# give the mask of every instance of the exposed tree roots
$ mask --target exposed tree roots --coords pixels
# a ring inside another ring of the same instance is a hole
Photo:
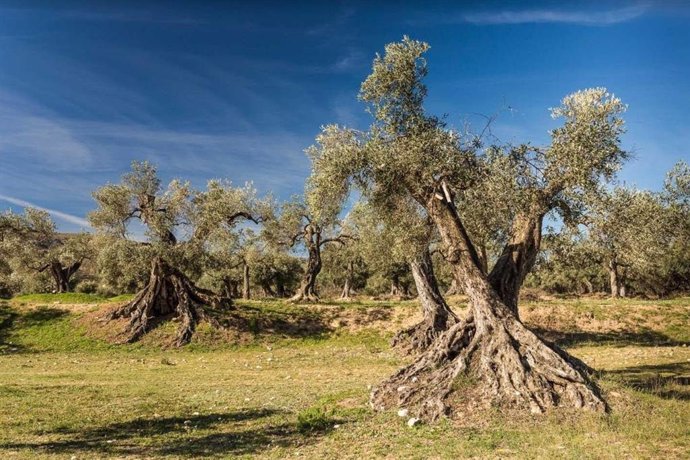
[[[441,315],[427,316],[420,322],[408,328],[398,332],[391,340],[391,347],[396,349],[404,354],[416,354],[427,350],[435,340],[457,322],[457,317],[450,311],[451,315]]]
[[[140,339],[150,328],[157,321],[174,317],[180,322],[175,345],[180,346],[189,342],[199,321],[206,320],[218,327],[221,327],[216,320],[207,313],[206,306],[215,307],[232,308],[232,300],[209,291],[198,287],[181,272],[159,258],[153,260],[149,282],[135,297],[132,301],[108,314],[105,319],[110,320],[121,318],[129,318],[129,323],[125,342],[134,342]]]
[[[424,317],[421,322],[396,334],[391,342],[391,346],[406,354],[420,353],[424,351],[445,331],[458,322],[458,318],[449,307],[440,292],[433,268],[433,263],[428,247],[417,260],[410,262],[410,266]]]
[[[312,290],[299,289],[298,292],[289,299],[289,302],[295,303],[302,302],[318,302],[320,299],[318,295]]]
[[[427,421],[480,406],[495,405],[525,409],[538,413],[557,406],[591,409],[595,411],[607,411],[607,406],[597,387],[590,379],[585,365],[562,350],[541,340],[511,315],[486,317],[487,311],[479,312],[475,310],[469,317],[457,323],[440,336],[426,352],[373,390],[370,403],[377,411],[399,407],[408,409],[410,414]]]

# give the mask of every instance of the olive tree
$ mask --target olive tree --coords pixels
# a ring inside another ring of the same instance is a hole
[[[668,241],[667,248],[663,255],[662,290],[665,293],[690,290],[690,165],[681,160],[669,172],[666,177],[661,197],[662,202],[666,208]]]
[[[258,225],[273,218],[275,206],[271,197],[259,198],[252,184],[248,183],[243,187],[233,187],[230,183],[213,180],[208,183],[206,192],[196,194],[194,201],[194,208],[195,237],[197,241],[205,243],[207,247],[206,254],[209,262],[205,271],[221,277],[226,293],[232,293],[232,297],[237,297],[239,293],[234,281],[239,278],[241,286],[241,297],[248,300],[251,296],[250,281],[250,254],[258,241],[258,236],[252,228],[237,226],[239,219]]]
[[[328,243],[344,245],[351,236],[342,232],[336,215],[325,213],[315,213],[308,204],[296,197],[290,201],[283,204],[280,214],[266,226],[265,236],[271,243],[292,249],[302,247],[307,251],[307,262],[302,281],[297,291],[290,300],[294,302],[305,301],[317,301],[319,297],[317,290],[317,278],[322,268],[321,250]]]
[[[23,215],[5,216],[7,228],[11,229],[2,240],[8,263],[17,277],[21,278],[23,284],[32,284],[29,282],[46,273],[52,281],[52,292],[59,293],[70,292],[72,288],[72,278],[80,268],[86,259],[91,257],[90,237],[86,234],[63,234],[57,232],[55,224],[47,212],[31,208],[26,208]]]
[[[604,197],[600,201],[587,216],[586,221],[590,240],[595,246],[591,256],[598,259],[606,269],[609,276],[610,293],[612,297],[626,297],[630,278],[634,278],[636,273],[643,275],[660,271],[659,263],[666,249],[665,215],[666,211],[658,195],[651,192],[617,187]]]
[[[264,242],[260,245],[256,245],[247,255],[252,269],[250,276],[252,284],[260,288],[264,296],[283,298],[292,295],[300,285],[303,269],[300,259],[288,253],[284,247]]]
[[[604,274],[600,252],[586,233],[576,227],[562,230],[558,232],[550,231],[545,233],[542,243],[543,250],[526,284],[543,289],[548,292],[582,294],[591,294],[595,292],[601,292],[604,285]]]
[[[157,322],[176,316],[180,323],[175,344],[179,346],[190,341],[198,321],[205,319],[214,324],[218,324],[209,313],[208,307],[231,308],[231,299],[197,286],[181,268],[200,270],[199,264],[206,240],[220,227],[231,227],[244,219],[253,219],[244,200],[235,199],[235,190],[213,180],[205,193],[194,193],[189,184],[174,179],[164,191],[155,167],[147,162],[133,162],[131,172],[124,174],[119,184],[107,184],[93,193],[98,208],[88,216],[92,226],[100,232],[117,238],[126,239],[132,222],[137,220],[146,227],[146,242],[139,244],[151,257],[148,281],[129,303],[110,312],[106,319],[127,318],[129,322],[126,342],[136,341]]]
[[[624,128],[620,116],[626,107],[603,88],[580,91],[566,97],[551,113],[564,123],[551,131],[551,143],[541,149],[528,145],[495,149],[505,166],[502,172],[513,176],[510,182],[483,172],[485,161],[477,143],[448,128],[442,120],[426,113],[423,103],[428,90],[422,81],[428,72],[424,54],[430,48],[424,43],[405,38],[402,42],[387,45],[384,56],[376,56],[371,73],[361,86],[360,98],[369,105],[375,121],[367,132],[327,125],[317,140],[322,147],[312,174],[330,176],[328,180],[319,181],[325,201],[346,196],[351,186],[357,186],[366,194],[413,199],[434,224],[441,237],[443,254],[453,268],[471,305],[468,315],[443,333],[429,349],[374,390],[370,401],[377,410],[401,405],[420,418],[435,419],[453,409],[456,377],[468,373],[480,383],[471,393],[456,396],[469,397],[476,403],[498,403],[541,412],[552,406],[568,406],[603,411],[607,406],[588,373],[588,367],[561,349],[540,339],[520,321],[517,309],[519,289],[539,253],[544,215],[557,208],[571,211],[605,180],[611,178],[627,155],[621,150],[619,137]],[[491,195],[475,201],[463,191],[476,186],[503,197],[505,186],[511,187],[510,224],[506,243],[492,269],[486,273],[478,251],[458,208],[484,205]]]
[[[690,213],[688,203],[688,186],[690,174],[687,164],[680,162],[668,173],[663,191],[659,193],[622,187],[618,187],[603,196],[586,219],[589,237],[596,249],[595,255],[599,256],[609,275],[610,292],[613,297],[625,297],[632,287],[637,293],[667,294],[673,285],[677,288],[683,286],[677,282],[687,276],[688,252],[690,237]]]
[[[356,295],[358,291],[365,287],[369,276],[369,268],[365,260],[365,256],[362,245],[360,245],[360,230],[348,215],[344,225],[344,231],[354,238],[346,245],[328,245],[322,252],[323,265],[322,280],[322,285],[330,285],[331,289],[339,292],[339,298],[343,300],[349,300]]]

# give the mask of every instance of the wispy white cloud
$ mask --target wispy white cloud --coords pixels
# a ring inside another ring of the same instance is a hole
[[[27,162],[36,161],[56,169],[84,167],[90,163],[92,155],[90,149],[76,138],[70,130],[56,118],[27,102],[0,90],[0,158],[21,157]]]
[[[39,205],[18,198],[0,194],[0,201],[4,201],[24,208],[29,207],[48,212],[50,214],[56,218],[85,228],[92,228],[86,219],[70,214],[53,209],[43,207]]]
[[[367,61],[365,54],[361,51],[356,49],[350,48],[347,53],[338,58],[330,69],[336,72],[347,72],[358,68],[364,65]]]
[[[438,19],[434,22],[451,23],[469,23],[483,25],[521,24],[536,23],[565,23],[592,26],[603,26],[627,22],[643,15],[650,7],[645,2],[621,8],[599,11],[591,9],[583,10],[537,9],[483,11],[465,12],[458,15],[448,15]]]

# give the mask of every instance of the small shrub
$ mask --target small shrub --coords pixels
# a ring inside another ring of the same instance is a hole
[[[298,414],[297,427],[300,432],[312,432],[325,430],[331,426],[331,420],[329,415],[323,407],[319,406],[311,407],[302,411]]]

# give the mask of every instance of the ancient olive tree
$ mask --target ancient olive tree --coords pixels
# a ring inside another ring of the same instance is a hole
[[[323,247],[330,243],[344,245],[350,236],[340,231],[339,222],[336,216],[323,213],[317,214],[302,200],[296,198],[291,201],[284,203],[279,216],[266,225],[265,237],[274,244],[290,248],[303,247],[307,253],[307,264],[301,284],[297,291],[290,300],[294,302],[305,301],[315,301],[319,299],[317,291],[317,278],[322,268],[321,252]]]
[[[513,178],[508,182],[485,173],[484,154],[475,143],[447,128],[443,121],[426,113],[423,105],[427,90],[423,80],[428,70],[423,56],[428,48],[427,44],[407,39],[386,46],[386,54],[375,58],[372,72],[361,86],[360,98],[369,105],[375,121],[366,133],[328,125],[317,140],[321,148],[312,174],[327,174],[331,179],[320,182],[325,197],[345,197],[351,186],[358,186],[363,194],[381,194],[415,200],[435,225],[443,244],[441,250],[460,280],[470,306],[469,314],[442,334],[429,349],[374,390],[370,401],[377,410],[401,405],[420,418],[434,419],[452,410],[458,404],[497,403],[541,412],[553,406],[567,406],[602,411],[607,408],[585,365],[554,345],[544,342],[522,324],[517,313],[519,289],[539,253],[544,215],[557,208],[571,210],[604,180],[612,177],[626,155],[619,147],[624,105],[604,89],[589,89],[567,96],[551,114],[565,121],[551,132],[551,144],[540,149],[528,145],[495,149]],[[460,209],[477,205],[465,191],[477,186],[502,196],[505,184],[514,188],[509,234],[494,266],[487,274],[478,251],[466,227]],[[454,390],[459,375],[468,373],[478,384],[462,394]]]
[[[70,292],[73,286],[72,279],[87,258],[91,258],[92,252],[89,234],[68,234],[58,233],[55,225],[50,216],[47,212],[27,207],[23,215],[5,216],[11,231],[7,232],[2,242],[8,263],[15,275],[24,286],[32,285],[34,289],[39,289],[41,275],[48,275],[52,283],[51,291],[57,293]]]
[[[216,324],[208,309],[215,307],[230,308],[232,300],[197,286],[186,272],[198,272],[202,253],[206,239],[218,226],[234,225],[239,219],[245,219],[248,215],[243,203],[225,203],[226,187],[212,182],[206,194],[193,192],[188,184],[173,180],[164,191],[155,167],[147,162],[133,162],[131,172],[123,175],[121,183],[105,185],[92,194],[99,207],[88,216],[92,226],[102,233],[125,240],[133,221],[138,221],[146,227],[146,241],[137,245],[150,256],[150,270],[147,283],[135,296],[133,300],[111,312],[106,319],[128,318],[127,342],[136,341],[158,322],[176,317],[180,323],[175,344],[179,346],[190,341],[198,321],[203,319]],[[186,233],[188,237],[184,240],[177,235]]]
[[[218,280],[229,297],[241,297],[248,300],[251,296],[250,281],[250,261],[260,238],[253,227],[236,225],[241,220],[256,225],[272,218],[274,213],[274,204],[271,197],[259,198],[252,184],[247,184],[243,187],[234,187],[229,183],[210,181],[205,192],[195,194],[194,203],[195,239],[206,244],[204,272],[206,276]]]
[[[322,251],[323,269],[321,278],[323,286],[329,285],[333,292],[338,292],[338,297],[343,300],[350,300],[362,289],[366,286],[369,275],[368,269],[360,242],[359,230],[348,217],[343,225],[343,231],[352,236],[352,240],[346,245],[329,245]]]
[[[661,260],[666,249],[666,236],[664,227],[665,209],[658,195],[647,191],[618,187],[601,198],[586,217],[588,237],[593,247],[590,257],[601,262],[609,276],[610,292],[612,297],[626,297],[630,279],[635,277],[636,273],[642,275],[659,271],[658,264]]]

